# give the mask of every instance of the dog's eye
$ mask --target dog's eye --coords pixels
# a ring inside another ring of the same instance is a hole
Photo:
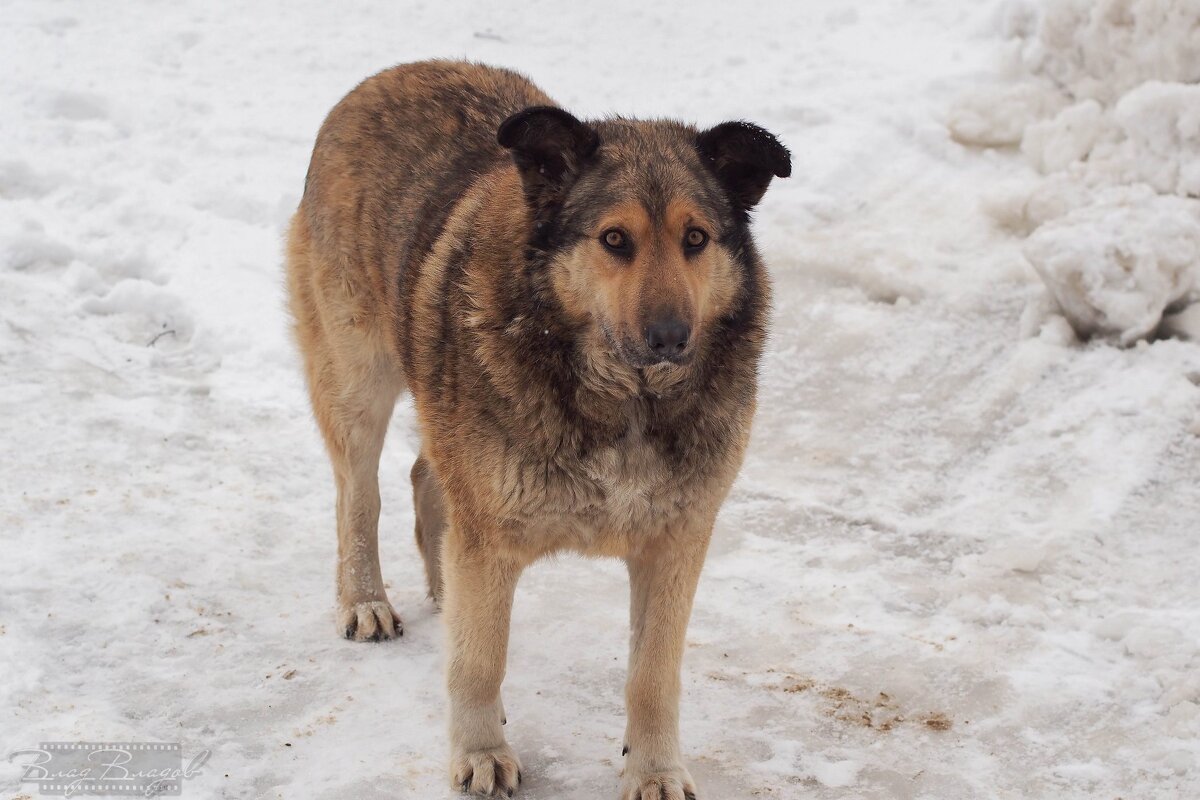
[[[614,228],[608,230],[601,234],[600,240],[607,249],[613,252],[623,254],[627,253],[629,248],[628,238],[623,231]]]
[[[701,250],[707,244],[709,237],[704,231],[698,228],[692,228],[687,231],[684,241],[685,245],[688,250],[693,252]]]

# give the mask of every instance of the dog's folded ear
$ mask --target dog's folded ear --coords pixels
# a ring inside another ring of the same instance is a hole
[[[732,203],[743,212],[748,211],[760,201],[773,177],[787,178],[791,173],[791,153],[771,133],[760,127],[744,121],[724,122],[701,133],[696,138],[696,148],[720,181]]]
[[[595,130],[560,108],[548,106],[537,106],[525,109],[507,118],[498,128],[497,139],[500,145],[511,150],[513,159],[520,172],[527,200],[536,208],[542,209],[557,202],[576,177],[581,166],[599,147],[599,136]]]

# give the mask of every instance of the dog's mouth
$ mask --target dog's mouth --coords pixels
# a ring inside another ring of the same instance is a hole
[[[617,358],[627,365],[639,370],[656,369],[667,371],[684,368],[691,363],[695,350],[692,346],[687,347],[684,351],[667,356],[653,352],[645,344],[630,337],[617,335],[607,323],[599,325],[605,341]]]

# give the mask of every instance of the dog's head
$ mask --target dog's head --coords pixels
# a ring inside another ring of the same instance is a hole
[[[580,326],[595,326],[622,361],[638,368],[663,363],[686,364],[700,348],[708,329],[732,309],[747,279],[748,218],[773,178],[790,175],[790,153],[768,131],[744,122],[727,122],[705,131],[674,122],[615,119],[587,125],[559,108],[535,106],[512,115],[498,128],[498,143],[509,149],[518,168],[533,221],[532,245],[546,264],[549,286],[561,308]]]

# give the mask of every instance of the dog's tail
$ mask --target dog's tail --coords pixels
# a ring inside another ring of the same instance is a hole
[[[442,603],[443,585],[440,559],[445,528],[445,513],[441,488],[429,462],[422,453],[413,465],[411,472],[413,488],[415,519],[415,537],[425,563],[429,595],[440,609]]]

